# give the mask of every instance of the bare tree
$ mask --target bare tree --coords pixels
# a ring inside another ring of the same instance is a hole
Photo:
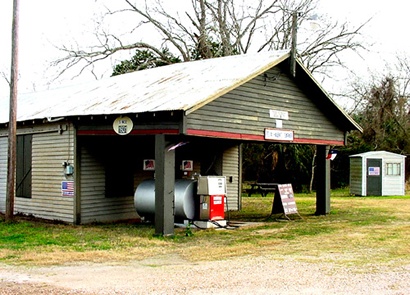
[[[291,41],[292,13],[298,11],[298,21],[299,27],[313,19],[319,22],[316,12],[317,0],[305,0],[301,1],[289,0],[254,1],[244,0],[191,0],[191,5],[182,11],[164,6],[164,2],[159,0],[134,1],[128,0],[123,0],[123,8],[112,10],[108,8],[102,23],[109,18],[114,16],[132,14],[135,24],[130,33],[146,31],[158,33],[157,41],[151,42],[142,41],[132,42],[126,42],[127,37],[110,33],[101,26],[96,33],[98,44],[87,49],[62,47],[65,54],[61,59],[55,61],[55,66],[64,66],[60,74],[77,67],[78,75],[87,69],[91,69],[96,62],[109,58],[120,52],[138,49],[148,50],[164,63],[170,62],[167,55],[163,54],[165,49],[170,51],[184,61],[252,52],[286,49],[290,48]],[[320,26],[305,38],[299,38],[298,50],[299,56],[312,72],[322,69],[326,66],[344,65],[338,54],[348,50],[359,51],[363,48],[361,43],[355,40],[360,36],[360,31],[364,24],[356,28],[350,29],[347,23],[337,24],[323,18]]]
[[[352,134],[361,140],[356,142],[368,148],[366,149],[376,150],[381,149],[404,154],[410,153],[410,142],[409,138],[410,132],[410,115],[409,96],[408,92],[403,92],[403,88],[408,86],[408,79],[402,83],[398,77],[388,74],[379,79],[375,80],[367,86],[360,87],[357,93],[358,99],[358,106],[354,114],[363,128],[363,134]]]
[[[168,8],[169,3],[159,0],[134,1],[130,0],[123,0],[123,7],[119,9],[107,9],[105,20],[117,16],[130,14],[135,24],[130,33],[145,32],[140,35],[147,37],[147,31],[158,36],[154,41],[147,41],[148,37],[137,41],[136,37],[129,39],[124,35],[110,33],[101,27],[96,33],[98,44],[86,50],[81,48],[74,49],[64,47],[65,56],[54,63],[64,68],[60,74],[77,67],[79,74],[93,67],[96,62],[109,58],[121,52],[138,50],[137,54],[153,56],[159,64],[170,64],[177,60],[186,61],[264,51],[290,49],[292,41],[293,15],[297,12],[297,26],[305,30],[299,30],[297,49],[298,56],[311,72],[316,72],[326,77],[328,67],[340,66],[345,67],[340,54],[350,51],[357,53],[364,49],[360,37],[360,31],[367,22],[353,29],[346,23],[338,23],[321,16],[317,13],[317,4],[319,0],[207,0],[190,0],[191,5],[182,10]],[[309,25],[312,21],[319,23],[313,30]],[[136,68],[145,68],[143,64]]]

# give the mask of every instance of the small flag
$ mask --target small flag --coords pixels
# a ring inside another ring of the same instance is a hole
[[[335,150],[331,149],[330,151],[329,149],[329,152],[326,158],[327,159],[334,160],[337,155],[337,150]]]
[[[62,196],[74,196],[74,181],[62,181],[61,184],[61,190]]]

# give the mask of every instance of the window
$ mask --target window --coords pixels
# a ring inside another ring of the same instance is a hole
[[[386,163],[387,169],[386,168],[387,174],[388,175],[401,175],[401,163]]]
[[[27,135],[21,135],[17,136],[16,149],[16,197],[31,198],[32,190],[32,135],[31,134]]]

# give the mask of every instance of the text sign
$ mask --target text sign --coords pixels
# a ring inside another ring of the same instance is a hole
[[[368,175],[371,176],[379,176],[380,174],[380,167],[369,167],[368,170]]]
[[[264,137],[268,140],[288,141],[293,141],[294,137],[294,134],[292,130],[274,129],[270,129],[266,128],[265,131]]]
[[[276,190],[273,204],[272,209],[272,214],[282,213],[286,215],[293,214],[298,214],[298,212],[294,196],[293,189],[291,184],[278,184],[277,187],[278,189]]]
[[[120,135],[126,135],[130,133],[132,131],[133,127],[133,122],[130,118],[125,116],[121,116],[121,117],[116,118],[114,122],[113,123],[113,128],[116,133]]]
[[[271,118],[284,120],[288,120],[289,118],[288,112],[286,111],[273,110],[269,110],[270,119]]]

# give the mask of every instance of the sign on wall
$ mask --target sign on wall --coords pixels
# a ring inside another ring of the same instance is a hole
[[[133,123],[131,119],[129,117],[125,116],[121,116],[117,118],[116,118],[113,123],[113,128],[116,133],[120,135],[126,135],[130,133],[132,131],[133,127]]]
[[[193,161],[191,160],[183,160],[182,163],[181,170],[184,171],[193,171]]]
[[[292,130],[276,129],[272,129],[266,128],[265,131],[264,138],[268,140],[288,141],[293,141],[294,137],[294,134]]]
[[[143,162],[143,170],[146,171],[155,171],[155,160],[153,159],[144,159]]]
[[[61,184],[61,195],[66,197],[70,197],[74,196],[74,181],[62,181]]]
[[[289,118],[289,116],[288,111],[284,111],[274,110],[270,109],[269,112],[270,118],[285,120],[288,120]]]
[[[368,175],[373,176],[379,176],[380,174],[380,167],[369,167],[368,170]]]

